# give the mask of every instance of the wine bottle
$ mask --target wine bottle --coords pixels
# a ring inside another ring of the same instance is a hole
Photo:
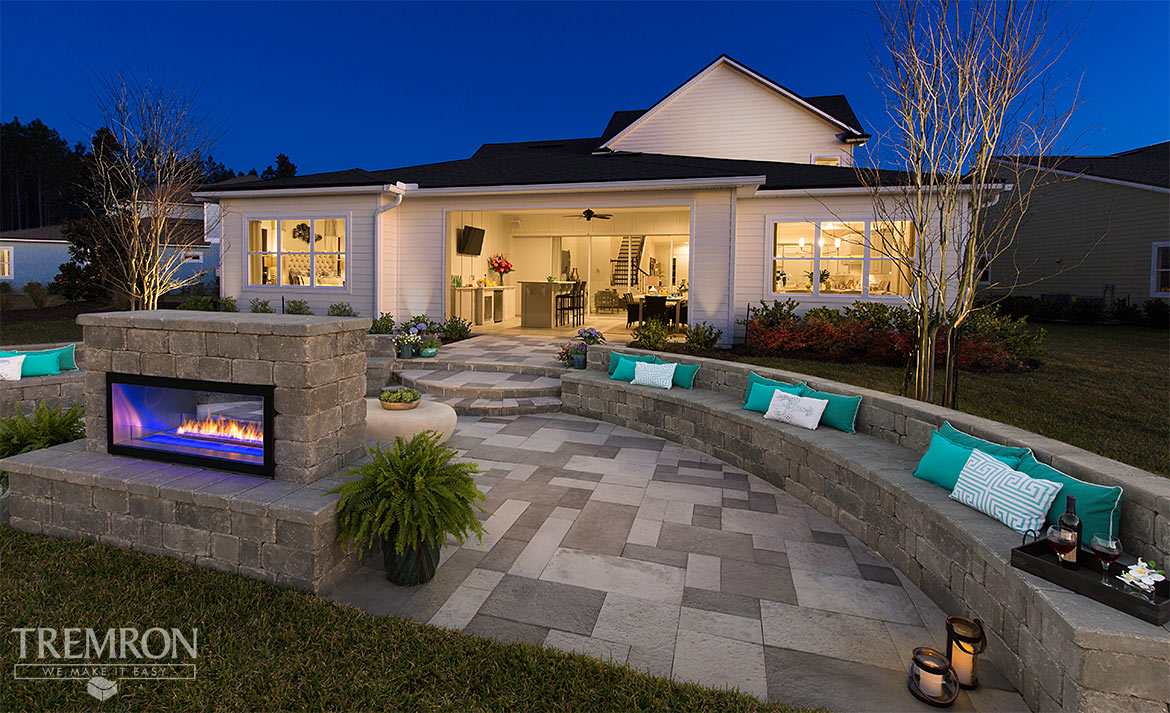
[[[1077,554],[1081,547],[1082,529],[1080,518],[1076,515],[1075,508],[1076,500],[1074,495],[1068,495],[1066,499],[1066,511],[1058,517],[1057,525],[1060,529],[1076,532],[1076,546],[1067,553],[1061,556],[1062,566],[1072,569],[1078,569]]]

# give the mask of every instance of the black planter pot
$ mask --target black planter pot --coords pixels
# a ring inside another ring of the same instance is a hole
[[[432,579],[440,560],[440,545],[436,543],[426,543],[419,549],[407,548],[401,556],[396,552],[393,539],[382,541],[382,548],[387,580],[401,586],[413,586],[424,583]]]

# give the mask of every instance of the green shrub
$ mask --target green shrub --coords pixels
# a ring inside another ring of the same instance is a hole
[[[643,349],[654,350],[661,350],[669,340],[670,334],[669,329],[665,323],[655,318],[642,323],[632,331],[633,338]]]
[[[1152,299],[1144,301],[1143,310],[1145,314],[1145,322],[1147,325],[1164,329],[1170,327],[1170,301],[1159,299]]]
[[[289,300],[285,303],[284,310],[285,314],[304,315],[312,315],[313,312],[307,301],[298,299],[296,300]]]
[[[409,403],[417,401],[421,398],[421,393],[413,388],[403,387],[397,387],[397,388],[385,390],[379,395],[379,400],[388,403]]]
[[[327,311],[327,316],[348,317],[355,317],[359,316],[357,311],[348,303],[344,302],[340,302],[330,305]]]
[[[776,300],[770,305],[761,300],[760,307],[748,306],[747,311],[747,316],[743,323],[756,322],[762,327],[771,329],[788,326],[798,321],[795,312],[799,304],[791,297],[783,302]]]
[[[859,300],[843,309],[843,316],[856,321],[873,331],[888,329],[894,329],[900,331],[912,329],[914,324],[912,311],[905,307],[875,302],[865,302]]]
[[[219,297],[204,295],[191,295],[185,299],[178,305],[177,309],[184,310],[220,312],[238,312],[239,310],[234,297]]]
[[[714,350],[723,335],[723,331],[705,322],[696,324],[685,327],[685,343],[688,350],[698,352]]]
[[[470,322],[456,316],[452,316],[441,325],[440,331],[444,341],[451,342],[465,339],[471,336],[472,326]]]
[[[1067,318],[1071,321],[1082,324],[1096,324],[1102,321],[1105,315],[1104,301],[1096,298],[1078,298],[1073,301],[1068,310],[1067,314]]]
[[[253,298],[250,302],[250,309],[251,313],[275,313],[275,309],[270,304],[269,300],[264,300],[257,298]]]
[[[80,406],[73,406],[66,410],[59,407],[52,407],[42,402],[35,407],[31,417],[25,416],[18,406],[16,415],[0,420],[0,459],[74,441],[85,436],[85,427],[83,421],[84,412]],[[0,472],[5,481],[0,491],[7,489],[7,473]]]
[[[441,331],[444,324],[433,320],[426,314],[412,316],[406,323],[408,325],[425,325],[419,331],[428,333]]]
[[[23,291],[28,297],[36,308],[43,308],[47,305],[48,295],[44,287],[40,282],[34,281],[30,281],[23,286]]]
[[[1008,353],[1017,359],[1026,360],[1037,360],[1045,353],[1042,346],[1046,331],[1040,328],[1029,326],[1025,317],[1015,318],[1000,314],[998,307],[993,306],[977,310],[971,313],[962,329],[963,336],[1004,344]]]
[[[372,320],[372,324],[368,331],[371,334],[394,334],[396,325],[395,321],[390,313],[382,313],[380,316]]]
[[[7,281],[0,282],[0,311],[8,311],[11,307],[13,290],[11,283]]]
[[[473,534],[480,540],[485,531],[475,512],[483,510],[477,501],[484,498],[471,476],[479,470],[475,463],[456,462],[457,451],[439,444],[440,435],[433,431],[424,431],[408,441],[398,436],[393,446],[367,446],[370,461],[351,470],[352,479],[328,492],[340,494],[338,505],[339,542],[355,545],[360,555],[378,539],[388,542],[392,539],[396,551],[402,555],[407,548],[418,549],[426,543],[442,543],[451,535],[461,544]]]
[[[831,324],[840,321],[842,314],[835,309],[827,307],[816,307],[808,310],[803,317],[804,323],[827,323]]]

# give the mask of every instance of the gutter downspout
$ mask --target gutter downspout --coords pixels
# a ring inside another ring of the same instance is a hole
[[[394,186],[387,185],[383,187],[384,192],[391,192],[396,194],[393,201],[376,209],[373,216],[374,262],[373,278],[374,300],[374,312],[372,316],[376,318],[383,313],[383,298],[381,290],[382,255],[382,246],[380,232],[380,221],[382,214],[400,205],[405,195],[404,185],[400,183]]]

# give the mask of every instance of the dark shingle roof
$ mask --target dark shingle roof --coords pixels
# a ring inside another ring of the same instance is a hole
[[[1089,176],[1124,181],[1165,188],[1170,188],[1170,141],[1105,156],[1028,156],[1000,157],[1004,160]]]
[[[0,240],[9,239],[55,241],[64,240],[62,232],[64,225],[59,224],[32,228],[6,231],[0,232]]]

